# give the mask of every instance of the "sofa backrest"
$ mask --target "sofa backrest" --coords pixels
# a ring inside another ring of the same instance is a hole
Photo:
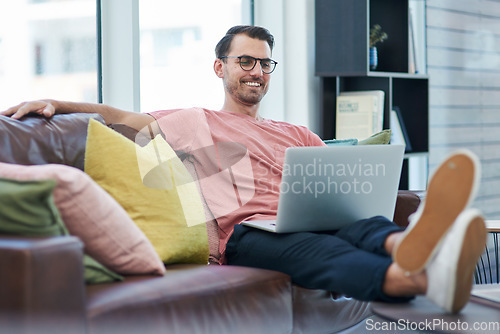
[[[48,119],[40,116],[30,115],[18,120],[12,119],[8,117],[0,116],[0,162],[12,163],[24,165],[37,165],[53,163],[68,165],[83,170],[84,166],[85,149],[88,123],[91,118],[104,123],[102,116],[95,114],[60,114]]]

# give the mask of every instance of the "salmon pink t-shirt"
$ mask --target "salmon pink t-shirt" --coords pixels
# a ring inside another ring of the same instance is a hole
[[[168,142],[177,153],[189,157],[194,164],[200,188],[207,205],[219,224],[219,247],[221,254],[224,254],[226,242],[232,233],[234,225],[246,220],[276,219],[280,185],[283,168],[285,149],[289,147],[308,146],[326,146],[319,137],[305,127],[267,119],[259,120],[245,114],[223,111],[215,111],[198,108],[157,111],[150,113],[157,121]]]

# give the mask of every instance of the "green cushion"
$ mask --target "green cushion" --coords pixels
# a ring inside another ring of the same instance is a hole
[[[389,144],[391,136],[391,129],[387,129],[380,132],[376,133],[369,137],[365,139],[358,142],[359,145],[372,145]]]
[[[19,235],[34,237],[44,237],[68,235],[69,234],[62,220],[53,198],[53,191],[56,186],[56,181],[51,179],[26,181],[17,181],[8,179],[0,178],[0,234]],[[85,282],[89,284],[114,281],[123,279],[122,277],[110,271],[85,254],[84,258],[85,274]]]
[[[349,139],[337,139],[325,140],[324,142],[327,146],[342,145],[368,145],[385,144],[389,144],[391,136],[391,130],[388,129],[374,134],[368,138],[359,141],[355,138]]]
[[[0,179],[0,232],[7,234],[48,237],[53,236],[67,235],[68,233],[60,217],[59,212],[54,203],[53,198],[53,191],[56,185],[55,180],[33,181],[22,182],[5,179]]]
[[[116,281],[122,281],[123,277],[117,274],[110,270],[105,267],[88,255],[84,255],[83,262],[85,270],[85,282],[88,284],[94,284],[111,282]]]

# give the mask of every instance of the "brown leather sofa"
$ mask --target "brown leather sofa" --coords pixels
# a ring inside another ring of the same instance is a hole
[[[84,284],[82,260],[83,246],[78,237],[29,238],[0,235],[0,332],[15,333],[205,333],[333,333],[352,327],[371,315],[368,303],[337,296],[327,291],[309,290],[292,284],[288,275],[273,271],[233,266],[209,265],[168,265],[165,276],[127,276],[123,282],[88,285]],[[87,125],[90,117],[102,121],[99,115],[73,115],[56,115],[50,120],[39,117],[25,117],[21,122],[0,116],[0,161],[25,165],[55,163],[68,165],[83,169]],[[415,211],[421,200],[415,193],[400,191],[396,207],[395,222],[406,226],[408,215]]]

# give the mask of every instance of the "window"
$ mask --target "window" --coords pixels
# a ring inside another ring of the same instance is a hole
[[[221,108],[224,98],[222,84],[213,71],[213,64],[215,57],[214,49],[216,44],[225,33],[229,27],[239,24],[249,24],[250,2],[246,0],[182,0],[140,0],[139,5],[140,45],[140,89],[141,111],[146,112],[163,109],[198,106],[217,110]]]
[[[96,0],[17,0],[0,2],[0,88],[2,95],[0,102],[0,109],[4,109],[25,100],[48,98],[92,102],[97,102],[97,52],[96,29]]]

